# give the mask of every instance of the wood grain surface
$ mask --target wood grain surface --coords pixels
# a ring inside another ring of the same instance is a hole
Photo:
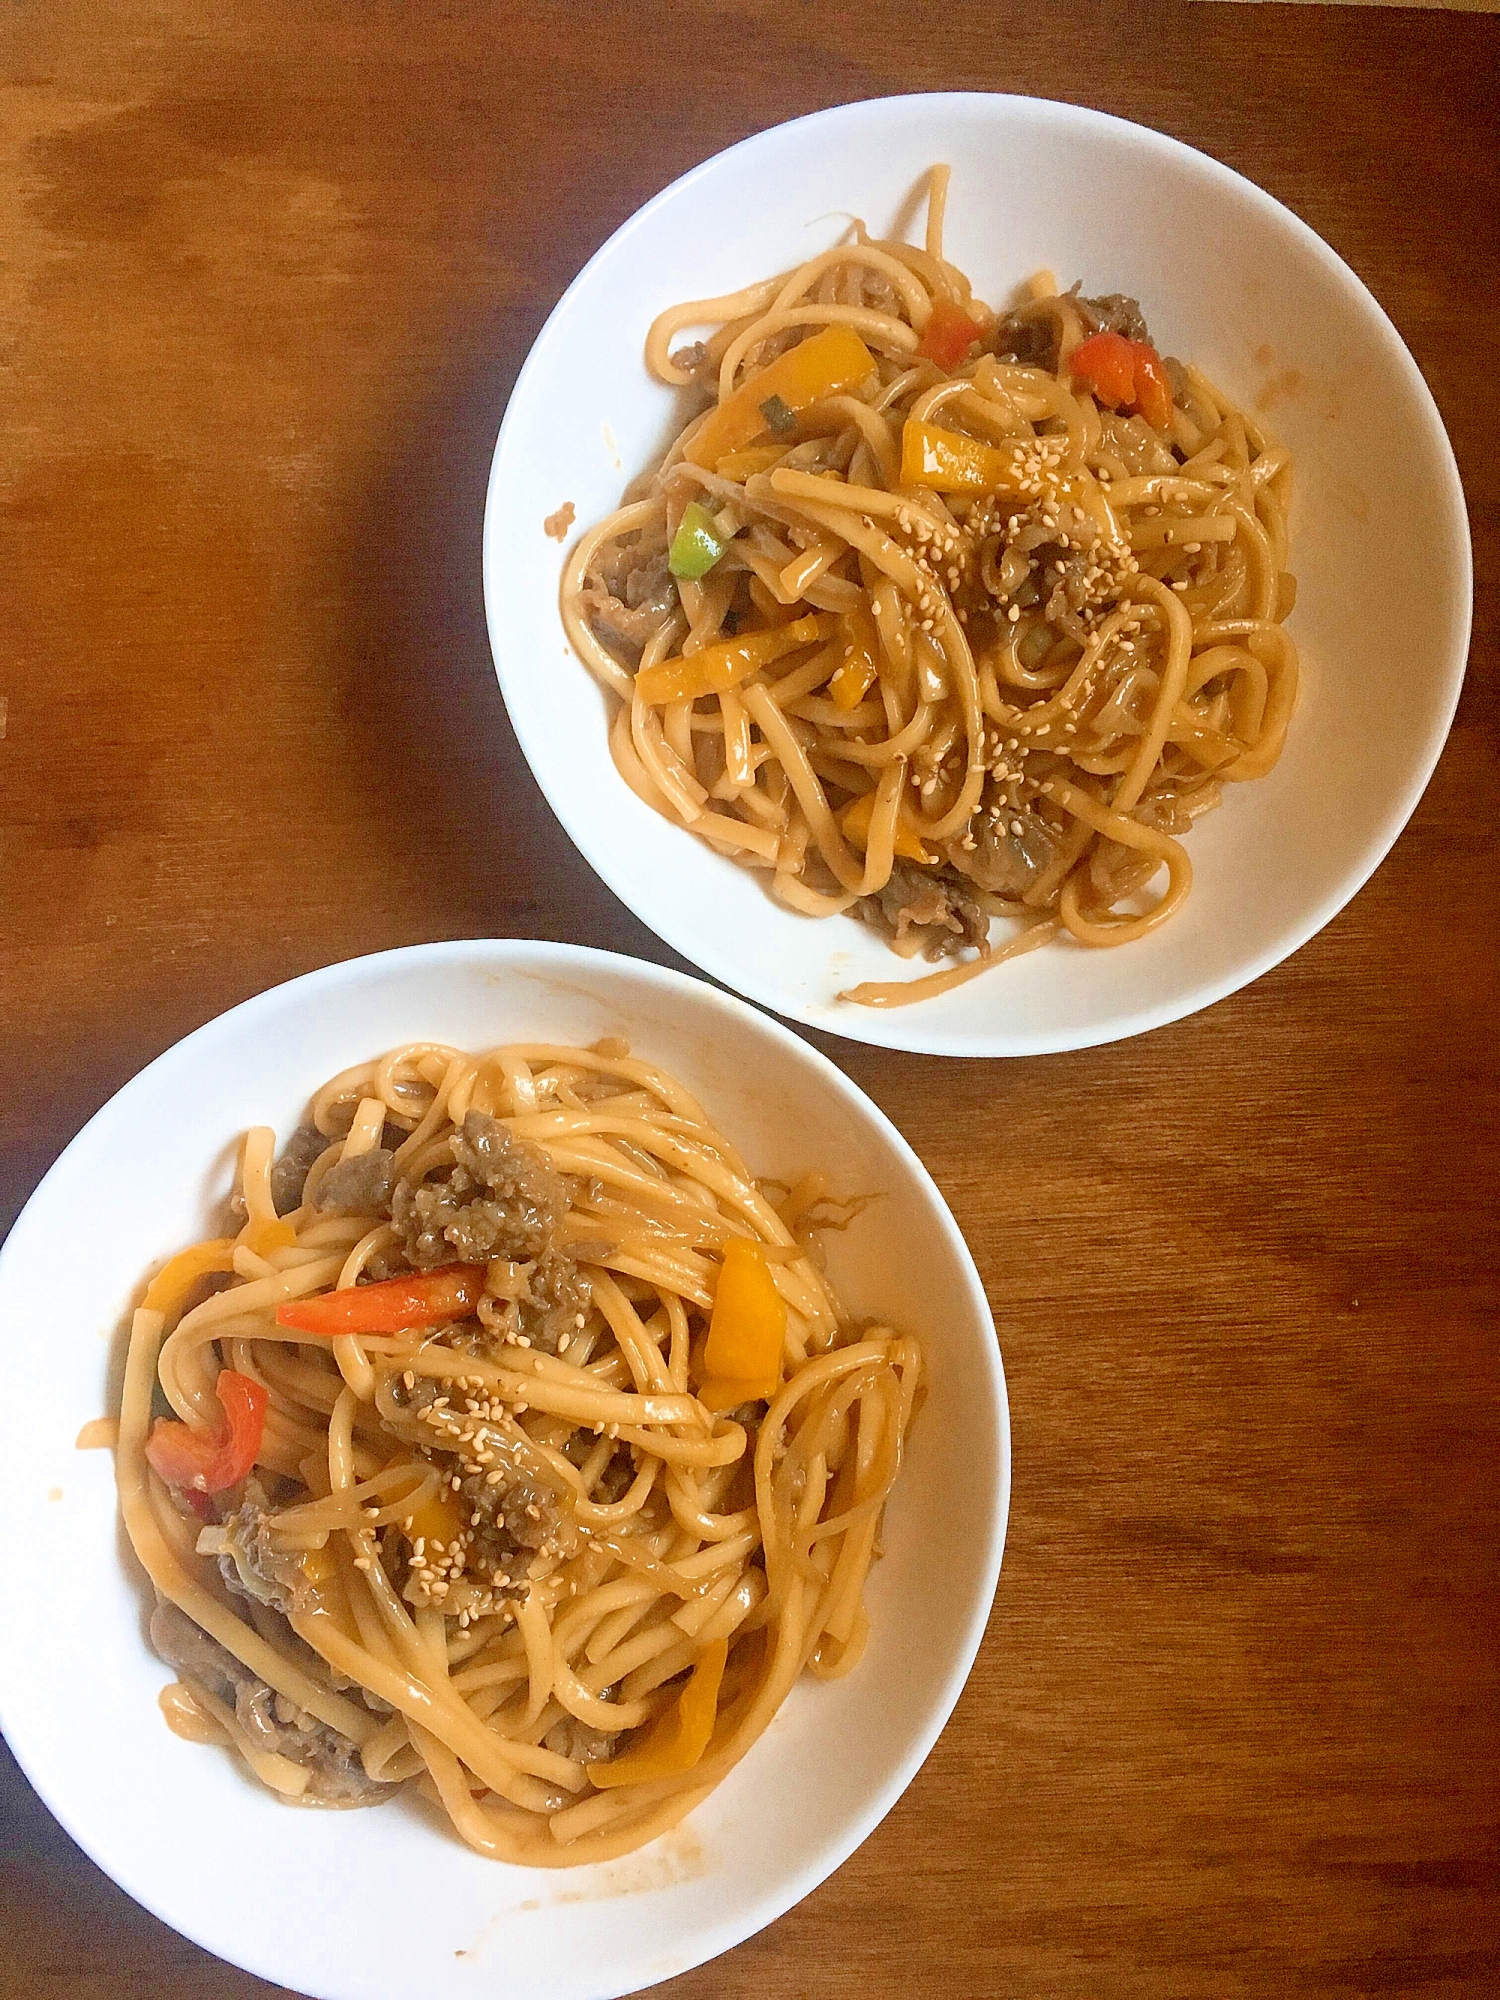
[[[1491,871],[1500,812],[1500,482],[1494,442],[1500,135],[1500,22],[1477,16],[1316,7],[771,0],[13,0],[0,19],[0,693],[8,701],[0,758],[0,1230],[80,1123],[145,1061],[232,1002],[326,961],[419,939],[530,934],[668,958],[578,861],[529,779],[495,689],[482,619],[478,538],[487,460],[510,385],[548,310],[584,259],[637,205],[693,163],[762,126],[849,97],[968,86],[1068,98],[1158,126],[1250,175],[1309,221],[1375,289],[1434,387],[1463,468],[1476,538],[1477,611],[1470,673],[1452,741],[1408,832],[1354,905],[1284,966],[1201,1016],[1119,1047],[1015,1064],[956,1063],[825,1044],[912,1139],[956,1210],[994,1301],[1013,1398],[1016,1499],[990,1635],[951,1725],[912,1789],[863,1849],[794,1912],[723,1960],[656,1990],[677,2000],[908,2000],[911,1995],[1121,2000],[1500,1994],[1500,1367],[1496,1363],[1497,959]],[[274,1990],[185,1944],[120,1894],[68,1841],[7,1759],[0,1771],[0,1993],[35,2000],[247,2000]]]

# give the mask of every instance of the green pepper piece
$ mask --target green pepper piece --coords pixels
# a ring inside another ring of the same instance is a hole
[[[669,570],[674,577],[696,580],[708,573],[724,555],[727,544],[716,532],[713,513],[700,502],[692,501],[685,509],[669,550]]]
[[[781,395],[773,394],[760,403],[759,412],[768,427],[779,435],[786,435],[795,428],[796,415]]]

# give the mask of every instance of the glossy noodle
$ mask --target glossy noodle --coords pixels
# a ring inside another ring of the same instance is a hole
[[[291,1803],[360,1807],[418,1785],[474,1849],[503,1861],[553,1867],[622,1855],[677,1822],[747,1753],[804,1671],[826,1679],[853,1669],[866,1641],[864,1588],[922,1384],[921,1350],[908,1334],[850,1319],[821,1271],[817,1231],[850,1219],[812,1177],[791,1190],[759,1181],[685,1088],[616,1042],[586,1049],[527,1044],[483,1055],[421,1043],[348,1070],[325,1086],[281,1155],[268,1128],[245,1135],[229,1233],[179,1254],[154,1278],[134,1319],[120,1413],[118,1481],[128,1534],[158,1594],[152,1641],[182,1676],[162,1704],[178,1733],[232,1748],[260,1780]]]
[[[620,774],[643,801],[763,878],[782,904],[813,917],[851,913],[873,924],[899,954],[956,961],[917,980],[870,982],[841,997],[877,1007],[925,998],[1053,938],[1098,948],[1138,940],[1181,909],[1193,875],[1182,837],[1230,784],[1261,777],[1278,759],[1297,696],[1298,658],[1282,622],[1295,601],[1286,548],[1291,455],[1195,368],[1158,354],[1134,299],[1065,293],[1043,272],[1013,309],[997,315],[942,252],[947,170],[933,172],[926,246],[870,238],[858,223],[839,247],[738,292],[671,308],[652,325],[645,357],[660,380],[696,391],[699,408],[624,505],[578,540],[564,568],[561,611],[573,645],[612,697],[611,749]]]

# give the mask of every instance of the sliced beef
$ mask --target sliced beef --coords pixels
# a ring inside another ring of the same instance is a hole
[[[286,1215],[300,1205],[307,1175],[310,1168],[332,1141],[314,1125],[307,1123],[297,1128],[270,1172],[270,1188],[277,1215]]]
[[[580,1721],[570,1715],[553,1725],[544,1738],[544,1746],[558,1754],[584,1764],[604,1761],[613,1755],[620,1731],[608,1732]]]
[[[670,353],[669,360],[678,368],[694,380],[707,377],[715,371],[707,344],[703,342],[693,342],[684,344]]]
[[[549,1480],[544,1464],[511,1435],[486,1420],[452,1383],[419,1375],[410,1389],[398,1388],[395,1400],[415,1415],[432,1410],[440,1421],[420,1422],[416,1456],[440,1473],[440,1485],[458,1509],[462,1524],[457,1568],[476,1586],[502,1597],[523,1594],[533,1557],[545,1550],[566,1556],[576,1550],[579,1532],[567,1495]],[[417,1561],[403,1593],[411,1603],[429,1603],[433,1580]],[[465,1353],[474,1345],[470,1328],[446,1335],[446,1343]],[[467,1433],[463,1458],[449,1448],[454,1430]],[[435,1551],[427,1549],[424,1558],[430,1564]]]
[[[591,1300],[591,1281],[566,1253],[551,1253],[541,1260],[530,1276],[528,1294],[519,1301],[520,1331],[533,1349],[556,1355],[564,1336],[571,1338],[579,1329],[579,1316],[586,1316]]]
[[[526,1270],[524,1290],[502,1305],[498,1300],[482,1300],[478,1310],[478,1324],[465,1324],[444,1335],[448,1346],[492,1360],[501,1359],[506,1348],[514,1342],[554,1356],[562,1351],[564,1341],[574,1339],[582,1329],[591,1302],[592,1284],[568,1252],[549,1251]]]
[[[1088,633],[1074,628],[1068,614],[1074,617],[1098,599],[1097,564],[1089,553],[1076,549],[1063,550],[1059,547],[1048,551],[1038,559],[1040,589],[1050,588],[1044,613],[1049,623],[1087,642]]]
[[[218,1560],[221,1574],[232,1593],[287,1615],[300,1608],[300,1597],[306,1591],[304,1566],[300,1552],[280,1551],[274,1545],[272,1530],[275,1517],[260,1481],[253,1476],[247,1480],[241,1505],[225,1517],[220,1530],[224,1540]]]
[[[886,887],[854,904],[855,912],[888,932],[898,950],[909,942],[918,944],[925,958],[935,959],[954,954],[966,945],[980,945],[987,939],[989,920],[963,879],[950,869],[931,870],[897,859]]]
[[[1101,441],[1103,448],[1119,458],[1133,476],[1149,476],[1176,472],[1179,462],[1165,440],[1140,416],[1125,417],[1117,413],[1105,411],[1101,413]]]
[[[236,1702],[236,1718],[254,1745],[310,1769],[309,1787],[297,1803],[346,1808],[382,1803],[394,1794],[395,1786],[369,1779],[356,1744],[262,1682],[253,1688],[242,1688]]]
[[[668,552],[663,549],[631,566],[624,574],[624,601],[629,608],[650,610],[659,619],[670,611],[677,601],[676,583],[670,574]]]
[[[472,1540],[467,1565],[469,1572],[488,1585],[498,1574],[510,1577],[512,1585],[520,1584],[534,1555],[546,1545],[555,1545],[565,1526],[562,1503],[554,1489],[511,1465],[500,1482],[491,1486],[486,1473],[478,1472],[463,1475],[457,1497],[469,1517]]]
[[[1020,309],[1003,317],[997,324],[990,344],[999,360],[1055,371],[1058,359],[1059,327],[1056,312],[1029,307]]]
[[[376,1147],[353,1158],[340,1160],[323,1177],[313,1198],[313,1207],[320,1212],[335,1209],[361,1214],[384,1215],[389,1212],[393,1180],[393,1154],[383,1147]]]
[[[596,633],[606,644],[637,655],[656,633],[678,603],[676,583],[671,577],[665,548],[645,556],[631,545],[611,549],[591,570],[579,595],[584,615]]]
[[[151,1644],[160,1658],[226,1704],[233,1704],[240,1680],[250,1675],[248,1670],[175,1605],[163,1600],[152,1613],[149,1629]]]
[[[1108,331],[1117,333],[1128,339],[1151,343],[1151,336],[1139,303],[1131,296],[1119,293],[1089,297],[1078,296],[1075,287],[1075,303],[1088,332]]]
[[[455,1165],[444,1179],[428,1179],[417,1186],[398,1181],[392,1198],[392,1222],[409,1262],[419,1270],[454,1262],[483,1262],[496,1258],[527,1262],[544,1256],[568,1203],[563,1181],[537,1148],[514,1138],[489,1115],[471,1111],[449,1141]]]
[[[631,609],[600,584],[591,582],[585,584],[580,593],[580,604],[585,618],[598,637],[611,649],[626,655],[638,655],[654,636],[662,621],[660,617],[643,609]]]
[[[983,888],[997,895],[1019,899],[1057,855],[1058,842],[1051,828],[1029,811],[1022,809],[991,820],[987,814],[977,816],[970,829],[977,844],[963,855],[967,872]]]
[[[151,1643],[160,1657],[196,1686],[234,1710],[236,1720],[253,1745],[309,1770],[309,1784],[300,1799],[286,1802],[338,1809],[380,1804],[392,1796],[398,1787],[370,1779],[364,1769],[358,1747],[348,1738],[275,1691],[169,1602],[155,1609],[150,1622]]]
[[[613,1454],[595,1483],[590,1498],[597,1505],[612,1505],[624,1498],[635,1478],[637,1468],[629,1447],[622,1447]]]

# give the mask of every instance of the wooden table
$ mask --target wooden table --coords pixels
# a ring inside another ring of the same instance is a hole
[[[1355,904],[1287,964],[1208,1013],[1124,1046],[1020,1064],[956,1064],[829,1044],[931,1164],[974,1248],[999,1320],[1013,1403],[1017,1483],[1005,1569],[986,1646],[946,1736],[896,1811],[837,1876],[763,1936],[664,1989],[678,2000],[927,1995],[1141,1999],[1500,1993],[1500,1424],[1494,840],[1500,817],[1500,480],[1494,446],[1500,22],[1350,8],[945,0],[943,5],[435,0],[289,7],[279,0],[20,0],[3,23],[0,542],[7,733],[0,745],[0,1011],[8,1051],[0,1123],[0,1229],[75,1128],[145,1060],[234,1001],[326,961],[419,939],[530,934],[667,958],[579,862],[528,778],[494,686],[482,616],[477,539],[488,458],[508,389],[545,314],[585,257],[643,200],[694,162],[761,126],[843,99],[917,88],[982,87],[1069,98],[1159,126],[1249,174],[1305,217],[1373,285],[1435,388],[1462,465],[1476,532],[1478,616],[1469,680],[1451,745],[1408,833]],[[241,2000],[273,1990],[206,1957],[134,1906],[77,1853],[7,1760],[1,1773],[0,1993],[36,2000]]]

